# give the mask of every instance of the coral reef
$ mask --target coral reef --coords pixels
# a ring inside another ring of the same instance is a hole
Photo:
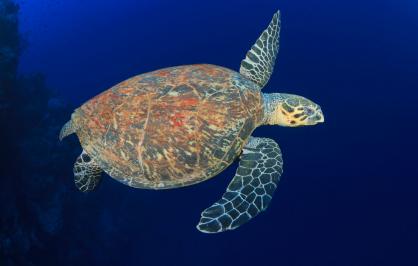
[[[39,74],[28,76],[19,76],[17,72],[22,40],[19,35],[18,6],[12,0],[0,0],[0,116],[2,127],[0,134],[2,141],[1,171],[2,183],[0,187],[0,265],[34,265],[31,253],[37,254],[43,247],[43,243],[62,229],[62,220],[64,204],[64,196],[67,190],[63,181],[55,177],[59,175],[59,168],[67,158],[61,158],[56,151],[65,147],[60,147],[57,138],[60,126],[65,120],[71,108],[54,97],[50,90],[46,88],[43,76]],[[68,151],[67,156],[73,156],[73,151]]]
[[[2,0],[0,3],[0,75],[0,110],[8,107],[7,97],[10,96],[11,90],[16,80],[16,74],[19,56],[21,49],[21,44],[18,31],[18,6],[13,2],[9,0]]]

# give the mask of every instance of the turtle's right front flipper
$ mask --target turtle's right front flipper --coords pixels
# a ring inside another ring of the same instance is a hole
[[[87,192],[91,191],[95,189],[99,183],[101,179],[101,174],[102,170],[87,153],[83,150],[82,152],[75,162],[73,170],[74,174],[74,178],[75,184],[78,189],[83,192]]]
[[[250,137],[248,144],[244,147],[236,174],[221,199],[216,202],[210,207],[203,211],[197,229],[205,233],[217,233],[235,229],[253,218],[261,212],[267,209],[278,183],[283,170],[282,154],[278,145],[273,139]]]

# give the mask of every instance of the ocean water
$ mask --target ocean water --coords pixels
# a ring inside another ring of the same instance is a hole
[[[418,3],[412,0],[290,1],[226,1],[42,0],[0,0],[0,110],[1,116],[0,265],[212,265],[418,265]],[[172,190],[154,191],[130,188],[105,175],[96,191],[84,195],[74,187],[72,166],[81,149],[74,134],[59,143],[57,134],[74,109],[92,97],[131,76],[165,67],[198,63],[209,63],[237,70],[246,53],[279,8],[282,14],[282,24],[280,50],[274,73],[263,92],[286,92],[302,95],[320,104],[325,116],[325,123],[312,127],[291,128],[264,126],[256,129],[253,135],[272,138],[280,144],[284,158],[284,173],[268,210],[236,230],[217,234],[204,234],[195,229],[202,211],[220,198],[235,172],[237,162],[214,178],[197,185]]]

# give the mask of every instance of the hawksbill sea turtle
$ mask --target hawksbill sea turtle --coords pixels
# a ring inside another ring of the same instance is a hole
[[[320,107],[308,99],[296,95],[280,93],[265,94],[260,91],[267,83],[272,73],[279,48],[280,15],[278,11],[241,63],[239,72],[219,66],[204,64],[188,65],[166,68],[132,77],[114,86],[91,99],[73,112],[70,121],[65,124],[60,133],[60,140],[72,133],[76,133],[83,149],[73,168],[76,188],[84,192],[91,191],[100,183],[102,170],[117,181],[132,187],[147,189],[171,189],[199,183],[219,174],[240,156],[239,167],[222,198],[203,211],[197,228],[204,233],[214,233],[235,229],[257,215],[268,207],[283,171],[282,153],[278,145],[273,139],[250,136],[255,128],[262,125],[276,125],[293,127],[319,124],[325,120]]]

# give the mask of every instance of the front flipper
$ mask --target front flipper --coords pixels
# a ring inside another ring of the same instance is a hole
[[[280,18],[280,11],[277,11],[274,15],[268,27],[263,32],[256,42],[247,53],[245,59],[242,60],[239,72],[243,75],[263,88],[270,78],[273,71],[276,59],[279,49],[279,38],[281,25]]]
[[[79,190],[83,192],[87,192],[91,191],[95,189],[99,183],[101,179],[101,174],[102,170],[87,153],[83,150],[79,157],[77,159],[73,167],[75,185]]]
[[[205,233],[216,233],[235,229],[257,215],[268,207],[283,171],[282,168],[283,164],[281,151],[278,145],[273,139],[250,137],[248,144],[244,147],[236,174],[221,199],[216,202],[210,207],[203,211],[197,229]]]

